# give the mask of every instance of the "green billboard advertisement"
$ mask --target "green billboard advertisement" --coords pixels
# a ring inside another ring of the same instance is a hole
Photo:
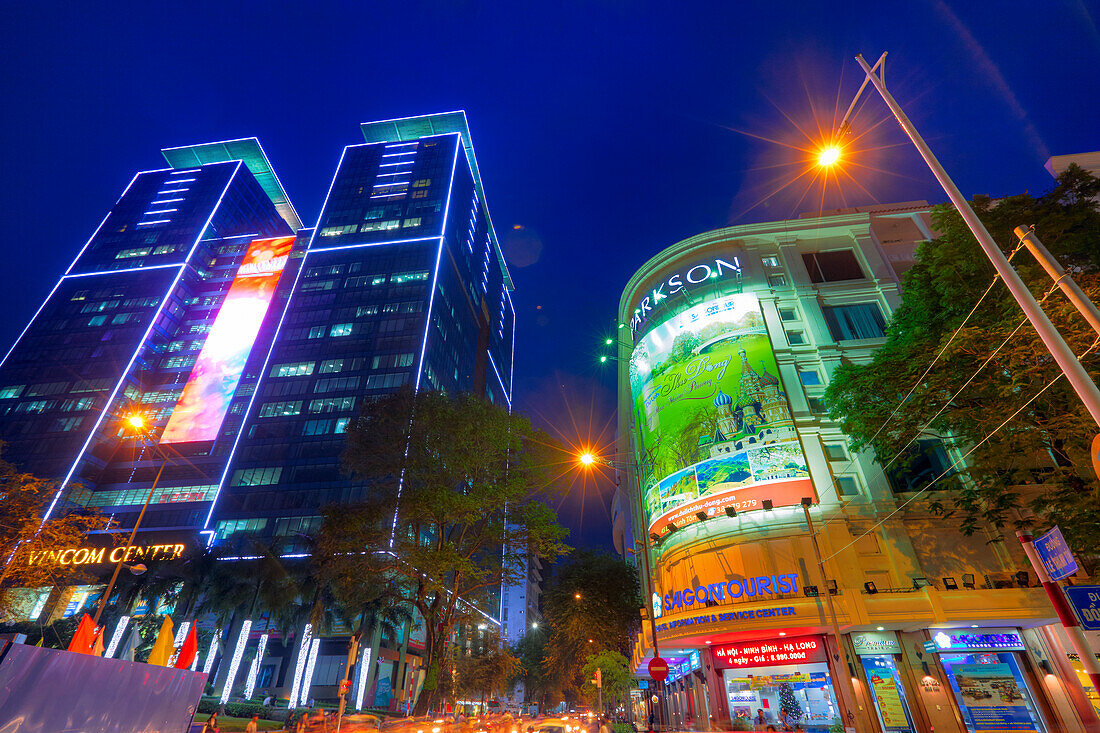
[[[628,366],[637,434],[636,440],[649,532],[662,532],[671,520],[678,527],[697,521],[699,512],[709,517],[724,515],[727,506],[739,512],[763,509],[764,499],[776,506],[797,505],[803,497],[814,497],[805,456],[801,448],[757,297],[752,294],[732,294],[711,299],[685,309],[650,328],[637,342]]]

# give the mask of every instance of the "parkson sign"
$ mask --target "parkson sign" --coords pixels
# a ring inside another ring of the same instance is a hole
[[[702,284],[709,280],[720,280],[732,275],[741,276],[741,267],[737,258],[732,256],[727,259],[718,258],[695,264],[688,268],[675,272],[656,286],[638,302],[631,317],[630,325],[632,337],[637,335],[638,330],[648,319],[652,313],[662,305],[662,301],[690,286]]]
[[[164,560],[174,560],[181,557],[185,549],[184,544],[160,544],[156,545],[145,545],[117,546],[113,548],[99,547],[83,547],[41,551],[28,553],[27,565],[38,565],[53,564],[65,566],[82,566],[124,562]]]

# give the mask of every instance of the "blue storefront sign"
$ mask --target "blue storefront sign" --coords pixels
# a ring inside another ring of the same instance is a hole
[[[374,700],[375,707],[388,707],[392,693],[392,684],[389,677],[383,677],[377,682]]]
[[[1068,598],[1070,604],[1073,608],[1083,628],[1095,631],[1100,630],[1100,586],[1068,586],[1063,588]]]
[[[1034,547],[1043,566],[1052,580],[1059,580],[1077,573],[1078,567],[1072,553],[1059,529],[1056,525],[1044,535],[1034,540]]]

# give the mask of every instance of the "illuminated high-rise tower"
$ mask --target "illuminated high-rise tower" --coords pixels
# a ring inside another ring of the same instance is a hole
[[[162,464],[164,470],[140,527],[150,542],[181,541],[201,530],[221,541],[235,535],[296,537],[318,526],[322,505],[361,498],[361,485],[342,475],[339,462],[344,430],[365,399],[406,386],[478,393],[507,406],[511,399],[514,316],[511,281],[492,227],[464,112],[362,124],[365,143],[344,148],[315,229],[304,229],[256,139],[250,139],[163,150],[170,168],[138,173],[0,365],[0,438],[7,442],[4,457],[25,469],[62,483],[54,511],[90,505],[115,518],[115,528],[132,526]],[[145,415],[147,433],[139,439],[121,421],[135,411]]]
[[[289,256],[300,222],[255,138],[163,151],[171,167],[137,173],[0,364],[0,436],[6,443],[4,457],[27,471],[60,481],[61,489],[50,511],[90,505],[115,518],[115,527],[132,525],[162,463],[165,469],[142,524],[148,528],[201,528],[216,493],[230,443],[239,432],[244,418],[240,396],[249,393],[256,377],[245,372],[245,360],[267,352],[273,332],[260,326],[274,321],[298,261]],[[220,403],[207,398],[207,427],[200,439],[156,447],[156,438],[170,418],[214,326],[220,322],[222,330],[242,331],[236,363],[227,365]],[[263,289],[256,291],[252,318],[232,318],[241,296],[239,281],[258,256],[271,268]],[[141,412],[150,426],[143,440],[121,429],[121,416]],[[267,239],[281,248],[278,258],[255,241]]]

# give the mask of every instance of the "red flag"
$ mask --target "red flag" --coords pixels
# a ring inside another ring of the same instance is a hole
[[[197,622],[193,622],[187,635],[179,651],[175,665],[179,669],[188,669],[197,655],[197,636],[196,632],[197,626]]]
[[[96,627],[91,617],[86,612],[82,617],[80,621],[68,648],[68,651],[86,654],[91,654],[96,635],[95,632]]]

